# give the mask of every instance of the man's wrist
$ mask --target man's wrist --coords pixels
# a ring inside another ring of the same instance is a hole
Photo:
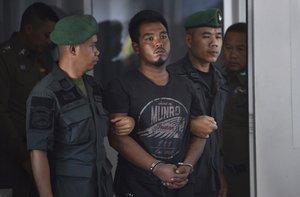
[[[177,165],[180,166],[186,166],[190,167],[190,172],[189,173],[191,174],[193,172],[194,168],[192,164],[185,162],[178,162]]]
[[[156,168],[158,164],[163,163],[165,163],[163,161],[159,160],[155,160],[151,165],[149,168],[149,170],[152,174],[154,170]]]

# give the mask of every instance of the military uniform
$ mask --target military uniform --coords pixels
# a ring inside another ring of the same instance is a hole
[[[101,87],[95,83],[92,77],[87,75],[82,76],[85,86],[87,96],[83,93],[63,71],[59,67],[55,66],[51,73],[44,78],[33,90],[28,100],[27,129],[28,150],[41,150],[48,151],[48,156],[52,181],[51,182],[54,196],[59,197],[64,196],[81,197],[85,196],[92,197],[108,197],[112,196],[112,179],[110,171],[112,167],[106,156],[106,153],[103,141],[108,129],[108,116],[102,105]]]
[[[14,196],[20,196],[24,197],[29,196],[29,191],[32,184],[32,178],[22,167],[22,162],[29,158],[29,155],[26,148],[25,116],[26,112],[26,100],[33,87],[45,74],[49,67],[40,63],[38,55],[25,48],[18,36],[18,33],[14,33],[9,40],[0,46],[0,87],[1,91],[0,104],[0,188],[13,188],[14,192]]]
[[[195,68],[192,64],[189,58],[189,54],[196,59],[206,58],[205,55],[192,55],[196,53],[194,47],[191,47],[186,56],[174,63],[168,66],[168,69],[172,72],[185,77],[192,81],[198,91],[197,90],[198,95],[203,102],[206,109],[206,114],[214,118],[218,126],[221,126],[223,118],[223,112],[228,92],[226,81],[219,69],[212,64],[207,65],[209,69],[208,72],[203,72]],[[217,196],[220,189],[221,161],[222,159],[220,143],[220,130],[218,129],[211,133],[209,138],[207,140],[202,154],[200,158],[194,166],[194,171],[190,179],[190,181],[194,184],[195,196],[208,197],[213,197]],[[192,36],[191,40],[192,46],[196,45],[199,49],[198,42],[202,42],[201,40],[206,38],[193,38],[195,35],[188,31],[191,29],[204,27],[211,28],[217,28],[216,32],[221,32],[222,24],[222,15],[220,10],[215,8],[211,8],[197,12],[187,17],[184,26],[186,30],[186,35]],[[211,49],[218,50],[218,45],[212,41],[208,44]],[[213,39],[209,37],[214,37],[217,35],[208,35],[209,39]],[[202,61],[209,63],[206,59]],[[201,64],[201,60],[197,62]]]
[[[223,111],[225,104],[228,91],[225,79],[221,73],[217,68],[210,64],[212,70],[213,80],[213,85],[214,86],[210,87],[201,76],[196,68],[193,67],[186,55],[184,58],[175,63],[168,66],[167,68],[172,72],[185,77],[192,81],[198,91],[198,95],[205,106],[207,115],[214,117],[218,125],[222,125],[221,124],[223,117]],[[209,138],[208,138],[204,149],[202,154],[200,158],[194,167],[194,171],[190,180],[195,185],[194,189],[196,193],[208,193],[213,191],[216,192],[219,190],[219,179],[221,167],[221,158],[220,135],[220,130],[216,130],[211,133]]]
[[[225,177],[228,184],[228,196],[233,197],[243,196],[244,197],[250,196],[250,189],[249,166],[249,137],[248,104],[248,79],[245,70],[237,73],[229,73],[228,78],[229,85],[230,89],[230,95],[229,95],[224,114],[223,131],[223,147],[224,155]]]

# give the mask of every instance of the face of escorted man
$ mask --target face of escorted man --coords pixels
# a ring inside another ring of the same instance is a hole
[[[133,43],[133,47],[135,51],[139,56],[143,64],[158,67],[164,66],[169,56],[170,50],[170,42],[167,30],[166,29],[160,22],[152,22],[150,23],[145,23],[140,25],[139,30],[139,43]]]

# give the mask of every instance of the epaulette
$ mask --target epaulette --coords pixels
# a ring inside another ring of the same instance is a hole
[[[59,83],[61,88],[65,90],[68,90],[74,86],[66,79],[64,78],[60,80]]]
[[[27,54],[27,50],[23,48],[24,49],[21,49],[18,53],[19,55],[23,55]]]
[[[7,45],[3,46],[0,50],[1,53],[5,53],[11,50],[12,49],[11,45]]]
[[[97,84],[92,76],[91,76],[87,74],[85,74],[84,77],[88,83],[92,86],[96,86]]]

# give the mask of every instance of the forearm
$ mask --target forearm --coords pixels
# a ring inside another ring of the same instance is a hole
[[[187,152],[185,158],[183,162],[188,163],[194,165],[198,160],[202,154],[203,151],[206,143],[206,139],[200,138],[193,135],[191,135],[190,141]]]
[[[109,136],[110,145],[115,149],[117,150],[120,155],[121,155],[127,160],[138,167],[143,169],[148,171],[151,165],[156,159],[153,157],[148,153],[133,139],[129,136],[127,135],[123,136],[119,136],[112,133],[110,133]]]
[[[50,175],[50,170],[47,156],[47,152],[39,150],[34,150],[30,152],[31,156],[32,168],[35,181],[37,185],[40,196],[41,197],[53,197],[51,186]]]
[[[131,136],[127,135],[119,135],[113,131],[111,129],[108,135],[108,136],[110,144],[115,150],[127,160],[138,167],[143,168],[141,169],[149,170],[149,169],[151,165],[156,159],[153,157],[140,146]],[[122,118],[128,115],[126,114],[128,113],[112,113],[114,114],[110,114],[110,120],[114,120]]]

